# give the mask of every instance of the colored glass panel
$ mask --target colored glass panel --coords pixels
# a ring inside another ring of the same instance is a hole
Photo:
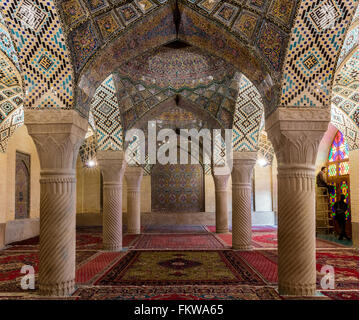
[[[331,177],[336,176],[337,173],[336,164],[332,164],[328,166],[328,176]]]
[[[344,138],[343,134],[339,131],[338,131],[333,141],[332,146],[330,150],[329,156],[329,160],[330,162],[334,161],[338,161],[346,159],[350,158],[349,157],[349,148],[347,143]]]
[[[330,206],[332,213],[333,216],[335,216],[334,203],[335,205],[336,199],[336,187],[335,183],[331,183],[334,187],[333,191],[329,194],[330,202]]]
[[[343,193],[345,196],[345,201],[349,206],[349,187],[347,182],[346,181],[342,181],[340,185],[340,190],[342,195]],[[346,219],[348,219],[349,213],[348,209],[345,214],[346,214]]]
[[[348,175],[349,173],[349,162],[341,162],[339,165],[339,175]]]

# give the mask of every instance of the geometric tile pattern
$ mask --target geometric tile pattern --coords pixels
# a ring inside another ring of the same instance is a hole
[[[96,127],[97,131],[96,130],[97,146],[98,150],[123,150],[123,130],[120,109],[117,101],[115,88],[112,75],[106,78],[96,91],[91,103],[91,109]]]
[[[114,0],[111,1],[107,0],[59,0],[58,5],[60,14],[65,26],[65,30],[68,34],[69,43],[71,47],[71,52],[75,53],[73,57],[74,59],[75,71],[79,72],[94,53],[101,45],[111,40],[120,32],[148,13],[160,6],[152,0],[137,0],[130,2]],[[162,5],[165,1],[159,1]]]
[[[170,86],[166,86],[160,87],[156,85],[149,85],[143,81],[135,81],[118,73],[116,79],[117,95],[122,114],[124,128],[127,130],[149,110],[177,94],[183,97],[197,105],[201,108],[206,110],[221,122],[224,127],[229,128],[232,126],[233,116],[238,89],[238,80],[233,78],[233,74],[224,79],[222,83],[210,82],[206,85],[202,83],[193,88],[180,88],[176,90]]]
[[[102,75],[112,73],[124,62],[160,44],[174,40],[177,32],[179,38],[200,48],[205,48],[207,43],[215,52],[218,48],[221,52],[220,56],[224,57],[229,61],[235,56],[245,68],[244,72],[249,74],[253,69],[251,63],[261,70],[253,73],[254,80],[259,83],[263,81],[263,73],[266,68],[278,81],[284,59],[286,43],[291,29],[294,16],[299,1],[293,0],[252,1],[190,0],[181,0],[178,4],[179,9],[183,10],[178,30],[174,22],[174,7],[171,2],[152,0],[141,6],[142,1],[134,1],[130,2],[116,1],[109,7],[94,13],[85,8],[86,13],[83,15],[81,6],[77,6],[79,14],[74,14],[75,21],[65,24],[69,27],[64,32],[75,34],[81,39],[80,33],[75,33],[87,20],[96,23],[97,29],[103,29],[97,22],[101,17],[111,13],[112,17],[107,23],[108,33],[102,31],[94,33],[92,40],[99,43],[99,47],[93,51],[87,50],[83,53],[77,53],[75,64],[78,68],[77,72],[82,85],[79,91],[77,104],[79,108],[86,109],[88,104],[86,98],[91,97],[94,91],[103,80]],[[102,65],[95,52],[103,49],[102,54],[108,53],[106,63]],[[220,117],[231,124],[233,120],[225,110],[220,112]],[[252,55],[247,56],[241,47],[249,47],[257,52],[256,57]],[[268,90],[267,100],[274,101],[274,93]],[[64,21],[69,14],[63,8],[62,13]],[[112,50],[114,45],[122,42],[118,50]],[[132,110],[127,116],[132,119],[136,116]],[[115,19],[120,21],[121,27],[116,24]],[[87,63],[91,60],[94,64]],[[58,0],[63,2],[68,0]]]
[[[268,138],[267,133],[263,130],[260,135],[259,140],[258,155],[258,159],[265,159],[266,161],[266,165],[272,165],[272,163],[274,156],[275,155],[273,146],[271,142]]]
[[[347,27],[353,15],[357,3],[353,0],[326,0],[320,1],[303,0],[300,5],[289,43],[288,50],[285,60],[280,105],[285,107],[306,106],[314,107],[317,106],[329,106],[331,97],[331,85],[335,70],[335,64],[344,36]],[[277,106],[273,106],[273,111],[276,107]]]
[[[15,65],[18,70],[19,68],[19,64],[17,54],[12,41],[11,37],[0,11],[0,50],[4,52]]]
[[[343,111],[333,104],[332,103],[331,114],[331,123],[339,130],[343,133],[349,146],[349,150],[354,150],[359,149],[359,126],[345,113]]]
[[[237,103],[236,106],[236,111],[234,115],[233,130],[233,151],[257,151],[259,146],[258,142],[264,111],[263,103],[260,94],[254,85],[243,75],[240,77],[240,84]]]
[[[81,146],[79,150],[79,155],[81,160],[84,167],[88,167],[89,160],[93,160],[96,164],[97,139],[96,134],[91,130],[93,129],[89,128],[89,136],[86,137],[84,142]]]
[[[347,34],[341,50],[337,65],[338,68],[340,64],[341,64],[352,51],[354,49],[359,45],[359,26],[355,26],[354,28],[350,29],[349,30]]]
[[[16,67],[7,55],[2,51],[0,51],[0,125],[6,121],[16,109],[22,107],[23,103],[22,91],[21,86],[21,78],[19,72]],[[11,121],[8,122],[11,124]]]
[[[199,12],[206,15],[210,18],[212,17],[226,27],[228,27],[230,32],[237,37],[242,38],[250,42],[258,48],[262,55],[263,59],[267,65],[276,71],[279,71],[284,59],[285,52],[284,48],[288,37],[295,13],[297,4],[297,0],[274,0],[270,1],[258,0],[236,1],[230,3],[218,0],[199,0],[195,6],[194,1],[188,0],[186,5]]]
[[[67,109],[71,109],[73,101],[72,72],[71,61],[67,49],[59,17],[55,5],[53,1],[37,0],[4,0],[2,13],[10,31],[16,47],[23,75],[25,96],[24,99],[26,108],[34,108],[41,107],[41,102],[51,96],[56,103],[51,104],[51,107]],[[50,107],[49,102],[45,106]]]
[[[355,81],[359,81],[359,51],[355,49],[355,51],[343,66],[341,66],[340,70],[337,70],[337,75],[335,80],[335,84],[337,85],[346,86],[350,85]]]
[[[237,37],[244,36],[237,30],[244,30],[248,16],[251,31],[244,32],[246,38],[259,47],[264,59],[268,62],[271,67],[278,71],[283,61],[285,40],[289,35],[297,4],[297,0],[277,0],[267,1],[253,0],[228,2],[219,0],[183,0],[185,5],[215,21],[223,25],[231,33]],[[101,0],[94,1],[86,0],[58,0],[62,19],[66,24],[66,31],[69,35],[70,45],[75,44],[74,37],[77,39],[86,38],[89,32],[82,26],[94,20],[100,31],[98,35],[95,31],[91,34],[92,41],[101,44],[109,42],[130,26],[139,21],[147,14],[165,5],[171,6],[172,4],[165,0],[158,0],[110,1]],[[75,59],[76,72],[79,72],[98,48],[93,46],[93,50],[80,49],[76,52]],[[231,30],[234,22],[242,10],[246,10],[246,15],[241,14],[240,26]],[[261,27],[262,33],[255,32]],[[254,16],[257,21],[252,21]]]
[[[155,84],[159,87],[171,87],[172,89],[179,90],[182,88],[191,88],[209,85],[212,81],[221,82],[230,74],[234,74],[233,67],[224,60],[192,46],[181,45],[184,47],[176,48],[164,46],[149,51],[126,62],[119,67],[118,71],[122,76],[126,76],[136,81],[141,80],[149,86]]]
[[[339,109],[338,113],[332,110],[335,114],[336,123],[335,124],[345,135],[349,144],[351,149],[354,149],[358,143],[353,140],[358,138],[356,132],[359,127],[359,120],[358,118],[359,110],[359,33],[358,20],[354,17],[352,24],[349,28],[338,60],[336,74],[332,92],[332,105]],[[359,9],[357,9],[355,16],[358,16]],[[340,115],[339,110],[344,114]]]
[[[19,107],[8,116],[5,121],[3,121],[0,125],[0,152],[1,152],[5,153],[6,151],[7,144],[9,139],[18,127],[22,126],[24,122],[24,112],[23,107]]]

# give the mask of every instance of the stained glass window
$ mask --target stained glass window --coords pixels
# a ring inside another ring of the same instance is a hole
[[[339,163],[339,175],[345,175],[349,174],[349,162],[347,161],[345,162],[343,162]]]
[[[328,176],[333,177],[334,175],[335,177],[337,172],[336,168],[336,164],[332,164],[328,166]]]
[[[347,181],[342,181],[340,184],[341,194],[344,194],[345,196],[345,201],[348,205],[349,203],[349,198],[348,200],[349,194],[349,187]],[[348,220],[349,213],[350,212],[346,211],[346,217]]]
[[[335,216],[334,203],[335,205],[336,199],[336,184],[334,183],[329,183],[334,186],[334,188],[330,194],[329,193],[330,202],[330,206],[332,211],[332,215]]]
[[[338,131],[333,141],[333,142],[329,155],[329,162],[336,161],[344,160],[349,158],[349,150],[348,145],[345,140],[343,135],[338,129]]]
[[[348,210],[346,213],[346,217],[349,221],[350,213],[350,191],[349,176],[350,172],[349,155],[349,150],[348,145],[343,134],[339,131],[337,131],[330,149],[328,159],[328,173],[327,182],[335,188],[331,191],[329,195],[329,204],[333,217],[335,216],[335,212],[334,207],[335,202],[339,201],[341,194],[345,194],[345,201],[348,205]]]

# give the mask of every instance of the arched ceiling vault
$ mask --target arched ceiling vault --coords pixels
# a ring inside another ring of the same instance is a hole
[[[351,150],[359,148],[359,134],[358,136],[359,128],[359,7],[356,13],[346,35],[342,49],[339,56],[332,93],[332,122],[346,137],[349,147]]]
[[[22,81],[19,70],[19,65],[17,55],[11,38],[9,32],[0,13],[0,152],[6,152],[8,141],[17,128],[23,124],[23,102]]]
[[[279,80],[287,41],[298,1],[286,0],[260,1],[256,0],[238,1],[203,0],[193,1],[139,0],[122,2],[110,0],[93,1],[73,0],[63,0],[58,2],[63,19],[66,23],[69,43],[74,53],[73,59],[79,86],[77,105],[85,115],[88,111],[89,103],[96,89],[109,74],[120,65],[144,52],[175,40],[181,40],[226,60],[247,76],[259,90],[266,104],[276,104]]]
[[[321,1],[301,0],[243,0],[239,1],[207,0],[136,0],[132,1],[108,0],[7,0],[2,2],[2,12],[5,22],[10,28],[21,66],[25,93],[24,101],[27,108],[75,108],[87,117],[91,100],[97,87],[111,74],[116,63],[120,64],[148,50],[178,39],[194,45],[231,63],[253,83],[261,94],[267,116],[279,105],[287,107],[310,106],[321,107],[329,105],[332,82],[337,56],[357,4],[355,0],[325,0]],[[75,78],[79,85],[75,105],[74,100],[73,83]],[[280,88],[281,99],[277,100]],[[69,51],[75,54],[71,58]]]

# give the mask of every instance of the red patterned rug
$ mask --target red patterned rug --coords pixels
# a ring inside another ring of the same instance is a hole
[[[95,232],[92,235],[91,233],[77,232],[76,237],[76,250],[102,250],[102,234]],[[35,237],[23,241],[11,243],[12,244],[7,245],[6,250],[17,251],[39,251],[39,237]],[[139,235],[135,235],[125,234],[123,237],[123,247],[131,247],[136,241],[139,237]]]
[[[134,249],[158,249],[165,250],[170,249],[187,250],[204,249],[202,250],[220,249],[224,248],[224,244],[211,234],[202,235],[200,234],[191,234],[185,235],[177,234],[163,235],[153,234],[155,235],[143,234],[140,238],[134,245]]]
[[[320,281],[324,275],[320,272],[322,267],[326,265],[333,266],[335,274],[335,289],[359,289],[359,251],[355,250],[347,250],[343,250],[329,251],[317,251],[316,257],[317,265],[317,281],[318,289],[320,286]]]
[[[146,233],[164,233],[162,234],[170,233],[168,234],[177,233],[182,233],[186,234],[189,233],[193,234],[202,233],[208,233],[208,232],[205,226],[199,225],[157,225],[159,226],[152,225],[148,225],[150,226],[145,226],[144,231]]]
[[[277,227],[273,226],[263,225],[265,226],[252,226],[252,232],[275,232],[277,231]],[[212,225],[206,225],[205,228],[210,232],[216,232],[216,227]],[[230,231],[232,231],[232,227],[230,225],[229,230]]]
[[[267,283],[272,284],[276,284],[278,281],[278,271],[277,264],[266,257],[258,251],[241,251],[243,252],[236,251],[235,254],[239,255],[242,259],[258,273]]]
[[[111,265],[122,256],[126,254],[123,252],[100,252],[93,257],[90,261],[88,261],[76,270],[76,283],[82,284],[89,283],[94,279],[102,274],[103,271]]]
[[[95,285],[115,286],[120,285],[129,285],[140,286],[145,285],[158,286],[181,285],[227,285],[240,284],[263,285],[264,283],[240,258],[229,251],[131,251],[122,258],[103,276],[95,282]]]
[[[21,268],[25,265],[29,265],[34,267],[36,277],[37,277],[39,260],[38,262],[38,252],[22,252],[4,251],[0,251],[0,292],[23,292],[20,285],[21,278],[25,275],[21,273]],[[76,265],[80,266],[84,263],[96,253],[93,251],[77,251],[76,254]]]
[[[359,291],[350,290],[346,291],[338,291],[332,290],[334,291],[321,291],[323,294],[327,296],[333,300],[359,300]]]
[[[268,287],[231,286],[190,286],[186,285],[186,286],[127,286],[105,287],[96,287],[84,288],[80,287],[72,296],[82,300],[279,300],[281,299],[274,288]]]
[[[252,244],[254,248],[265,249],[277,249],[277,234],[276,230],[270,232],[256,231],[252,230]],[[345,246],[337,243],[326,240],[316,238],[316,249],[339,249],[346,248]],[[227,233],[225,234],[214,234],[217,238],[221,239],[225,246],[232,247],[232,233]]]
[[[333,266],[335,274],[335,290],[342,289],[359,289],[359,251],[351,249],[338,249],[331,251],[327,251],[317,250],[316,255],[317,281],[317,287],[319,291],[321,288],[320,282],[324,275],[321,272],[322,267],[326,265]],[[269,260],[268,264],[261,266],[258,265],[254,267],[259,273],[263,275],[265,279],[269,280],[265,275],[264,271],[270,269],[272,264],[277,264],[278,258],[277,250],[255,250]]]

